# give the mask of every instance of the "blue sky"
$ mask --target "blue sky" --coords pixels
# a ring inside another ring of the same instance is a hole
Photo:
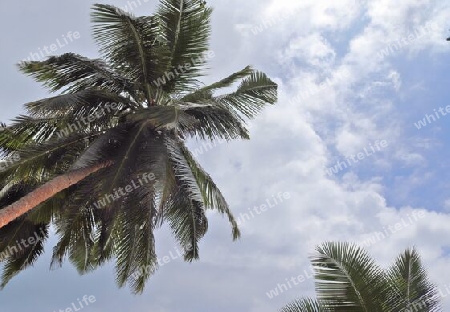
[[[422,213],[424,217],[380,241],[367,246],[368,250],[381,265],[386,266],[407,247],[417,246],[432,279],[442,291],[450,284],[450,174],[450,137],[450,114],[419,130],[413,125],[435,109],[450,105],[450,43],[444,40],[450,35],[450,2],[436,0],[405,0],[395,4],[388,0],[341,0],[331,4],[326,0],[263,0],[233,1],[214,0],[208,2],[214,7],[211,49],[215,52],[206,82],[215,81],[250,64],[265,72],[280,85],[279,102],[252,122],[250,141],[221,144],[198,155],[199,160],[220,186],[236,216],[264,203],[280,192],[289,192],[290,198],[241,224],[243,238],[233,244],[227,221],[212,213],[209,230],[201,245],[200,261],[188,264],[177,258],[162,266],[150,280],[143,295],[134,297],[127,288],[116,289],[112,264],[82,278],[67,261],[61,269],[49,271],[51,249],[57,240],[53,237],[48,241],[46,253],[33,268],[22,272],[0,294],[0,311],[55,311],[69,307],[84,295],[95,296],[96,301],[81,311],[233,311],[258,312],[275,311],[293,299],[314,294],[313,281],[309,279],[271,299],[265,294],[290,277],[299,275],[309,268],[308,258],[316,245],[329,240],[362,242],[376,232],[400,222],[413,213]],[[91,2],[49,0],[44,2],[4,3],[5,16],[0,22],[5,34],[2,39],[0,89],[2,96],[0,121],[6,122],[23,111],[22,104],[48,96],[42,87],[17,71],[14,64],[44,46],[55,42],[70,31],[80,33],[80,37],[54,53],[76,52],[91,57],[98,56],[90,31],[89,15]],[[378,140],[387,140],[388,146],[331,177],[325,171],[350,155],[359,153]],[[429,22],[434,22],[437,28],[382,59],[378,53],[400,38],[405,37]],[[163,228],[157,235],[157,251],[161,258],[177,248],[167,229]],[[300,97],[304,91],[343,71],[349,74],[308,97]],[[153,13],[156,1],[143,2],[133,12],[138,15]],[[450,310],[450,293],[443,300],[445,310]],[[122,8],[126,0],[107,1]],[[189,144],[194,150],[202,145],[193,140]],[[261,31],[253,33],[258,25]]]

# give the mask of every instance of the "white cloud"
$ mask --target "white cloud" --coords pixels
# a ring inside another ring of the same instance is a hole
[[[327,67],[333,64],[336,54],[331,46],[324,37],[318,34],[313,34],[308,36],[295,38],[290,42],[288,47],[279,57],[282,63],[286,61],[292,62],[299,61],[306,61],[310,65],[320,68]]]

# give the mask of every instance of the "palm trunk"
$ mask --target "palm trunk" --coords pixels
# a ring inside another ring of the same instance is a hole
[[[111,165],[111,163],[107,162],[84,168],[83,168],[68,172],[53,179],[39,187],[12,204],[4,208],[0,209],[0,228],[1,228],[17,218],[18,218],[63,190],[79,182],[91,174]]]

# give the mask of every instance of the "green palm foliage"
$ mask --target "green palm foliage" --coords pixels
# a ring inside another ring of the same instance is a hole
[[[34,263],[44,250],[43,242],[48,238],[48,222],[39,222],[39,220],[32,221],[22,216],[10,223],[0,230],[0,261],[4,261],[3,273],[1,279],[0,287],[3,288],[18,272]],[[31,187],[23,183],[19,183],[7,187],[3,187],[0,200],[0,207],[7,205],[16,200],[31,190]]]
[[[44,228],[42,240],[21,254],[8,255],[5,260],[3,285],[17,272],[33,263],[42,250],[42,244],[52,223],[60,239],[53,250],[53,266],[61,264],[66,257],[74,264],[80,273],[90,272],[110,259],[115,259],[118,286],[129,284],[136,293],[142,292],[146,280],[157,267],[154,231],[165,222],[169,225],[176,240],[184,250],[185,261],[191,261],[199,257],[198,243],[208,230],[207,210],[215,210],[226,216],[231,224],[233,240],[241,235],[235,220],[222,194],[185,145],[187,138],[235,140],[250,138],[245,121],[254,117],[268,104],[274,104],[277,99],[277,85],[264,74],[247,67],[214,84],[205,86],[198,80],[204,73],[210,30],[211,9],[198,0],[162,0],[156,13],[151,16],[136,17],[111,5],[95,4],[92,11],[93,35],[103,59],[91,59],[71,53],[51,57],[43,61],[22,62],[18,68],[59,95],[26,104],[27,114],[18,117],[0,132],[0,148],[5,160],[17,153],[21,158],[0,172],[1,188],[0,201],[3,208],[58,176],[100,164],[106,165],[0,230],[0,251],[12,246],[17,239]],[[234,92],[217,95],[217,89],[237,86]],[[119,189],[134,184],[141,186],[128,193]]]
[[[282,308],[280,312],[334,312],[338,311],[359,312],[436,312],[441,310],[438,290],[428,279],[419,255],[415,249],[408,249],[398,256],[393,265],[386,270],[380,268],[365,250],[352,244],[328,242],[316,247],[316,254],[312,257],[311,262],[315,272],[315,285],[317,299],[303,298],[295,301]]]

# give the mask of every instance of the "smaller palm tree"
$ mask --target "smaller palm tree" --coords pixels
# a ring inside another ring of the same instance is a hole
[[[315,287],[317,299],[303,298],[295,301],[282,308],[280,312],[333,312],[337,311],[348,312],[432,312],[441,311],[438,291],[436,287],[428,281],[426,272],[421,263],[420,256],[414,248],[408,249],[398,256],[393,265],[386,270],[380,268],[364,249],[350,243],[334,242],[327,242],[317,247],[315,255],[310,259],[315,272]]]

